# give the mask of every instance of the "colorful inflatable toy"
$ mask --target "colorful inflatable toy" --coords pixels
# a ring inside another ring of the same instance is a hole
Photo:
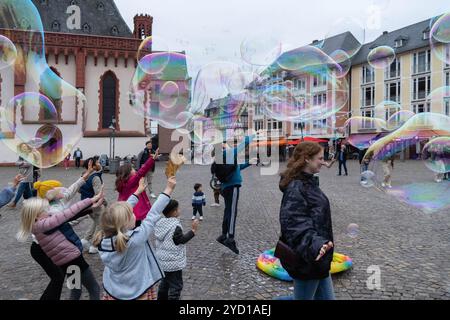
[[[293,281],[293,280],[288,273],[282,266],[278,258],[277,259],[274,255],[275,248],[264,252],[258,257],[257,264],[257,268],[265,273],[270,276],[283,281]],[[341,273],[342,272],[350,269],[353,266],[352,259],[347,256],[338,253],[334,253],[333,259],[331,267],[331,274]]]

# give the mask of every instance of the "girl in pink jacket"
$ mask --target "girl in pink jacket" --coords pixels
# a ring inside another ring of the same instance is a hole
[[[71,288],[71,300],[79,300],[81,296],[81,284],[87,288],[91,300],[100,300],[100,288],[87,263],[82,256],[82,251],[77,241],[78,237],[74,238],[66,232],[67,222],[79,213],[90,206],[94,208],[102,205],[104,198],[102,192],[93,198],[84,200],[73,205],[67,209],[49,215],[48,210],[51,208],[47,199],[33,198],[24,202],[23,208],[21,214],[21,223],[18,235],[18,239],[24,241],[33,233],[38,241],[42,249],[48,257],[52,260],[54,264],[60,268],[63,275],[68,274],[80,275],[80,278],[74,278],[73,288]]]
[[[159,154],[159,148],[153,157],[150,157],[142,167],[136,172],[131,164],[125,164],[119,168],[116,174],[116,189],[119,193],[118,201],[127,201],[132,194],[138,189],[140,179],[146,176],[147,173],[155,167],[155,160]],[[140,225],[141,221],[145,219],[152,206],[145,191],[139,196],[139,200],[133,210],[136,218],[136,226]]]

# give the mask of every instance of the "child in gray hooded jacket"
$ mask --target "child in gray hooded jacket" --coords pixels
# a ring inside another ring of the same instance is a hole
[[[100,221],[101,232],[97,235],[94,245],[98,247],[100,256],[105,266],[103,274],[103,285],[106,292],[104,300],[156,300],[156,285],[164,276],[162,269],[155,256],[153,246],[148,242],[154,231],[155,225],[160,218],[162,212],[169,202],[176,183],[175,176],[168,179],[166,188],[153,205],[150,211],[139,227],[135,228],[135,217],[133,213],[133,206],[139,202],[139,195],[145,191],[146,187],[145,179],[141,179],[137,191],[125,202],[118,202],[111,205],[102,215]]]
[[[179,207],[179,203],[175,200],[171,200],[162,213],[165,215],[157,222],[155,229],[156,245],[156,256],[163,269],[165,276],[160,285],[158,292],[158,300],[180,300],[183,284],[182,271],[186,266],[186,249],[185,244],[191,240],[195,235],[198,229],[199,221],[195,219],[192,223],[192,230],[184,234],[179,217],[180,216]]]

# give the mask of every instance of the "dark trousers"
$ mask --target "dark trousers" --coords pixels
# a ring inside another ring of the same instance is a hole
[[[165,278],[161,281],[158,292],[158,300],[180,300],[181,294],[183,287],[183,283],[182,270],[174,272],[165,272]]]
[[[77,168],[80,168],[81,164],[81,158],[75,158],[75,164]]]
[[[81,274],[80,273],[81,279],[81,285],[87,289],[89,294],[90,300],[100,300],[100,287],[97,282],[90,268],[88,263],[87,263],[82,255],[81,255],[65,265],[60,267],[64,275],[66,275],[68,270],[67,269],[71,266],[78,266],[80,270]],[[70,300],[80,300],[82,294],[82,290],[80,286],[80,288],[71,289]]]
[[[348,176],[348,172],[345,159],[344,161],[339,160],[339,175],[342,175],[342,165],[344,168],[346,176],[347,174]]]
[[[239,194],[240,186],[234,186],[227,188],[222,191],[222,195],[224,198],[225,206],[222,229],[222,235],[226,236],[229,238],[233,239],[235,235],[235,228],[238,208]]]
[[[19,184],[19,185],[16,196],[14,202],[14,204],[17,204],[21,198],[23,196],[25,200],[30,198],[33,197],[31,189],[31,186],[29,182],[23,182]]]
[[[50,282],[44,291],[44,292],[40,298],[40,300],[60,300],[62,288],[64,283],[65,275],[61,269],[53,263],[53,262],[45,253],[37,243],[33,242],[30,251],[32,257],[42,268],[46,273],[50,279]]]
[[[198,213],[202,218],[203,216],[203,207],[201,206],[193,206],[193,216],[196,216],[197,214]]]
[[[214,189],[214,199],[216,204],[220,204],[220,190],[218,190]]]

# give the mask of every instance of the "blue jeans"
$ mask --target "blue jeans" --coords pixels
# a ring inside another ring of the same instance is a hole
[[[311,280],[303,281],[305,280],[294,279],[294,300],[336,300],[334,292],[333,283],[330,275],[327,279],[319,280]]]
[[[16,196],[14,202],[14,204],[17,204],[23,195],[24,199],[28,199],[32,197],[33,197],[30,184],[29,182],[21,182],[19,185]]]

